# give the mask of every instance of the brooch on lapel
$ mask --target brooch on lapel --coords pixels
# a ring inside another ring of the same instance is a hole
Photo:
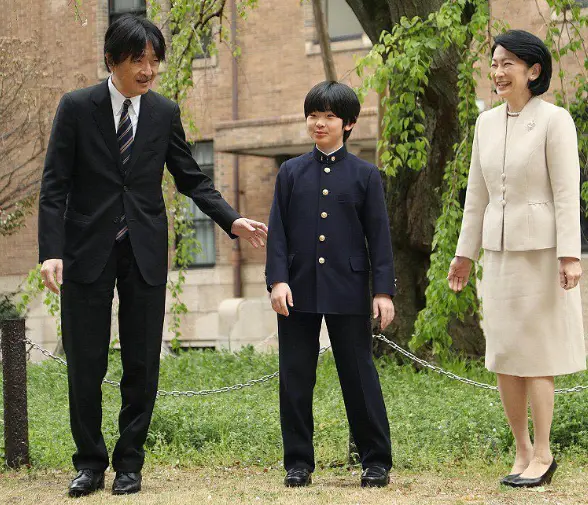
[[[536,123],[535,124],[534,120],[532,120],[528,122],[526,126],[528,131],[530,131],[535,127]]]

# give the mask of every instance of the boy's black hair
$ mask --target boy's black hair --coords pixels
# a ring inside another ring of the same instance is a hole
[[[146,18],[130,14],[125,14],[113,22],[109,27],[105,35],[104,52],[104,60],[107,67],[111,71],[107,58],[107,53],[110,58],[111,63],[118,64],[127,59],[130,55],[133,59],[140,58],[143,53],[148,42],[152,44],[155,54],[159,60],[165,61],[166,43],[162,33],[158,27]]]
[[[335,81],[324,81],[314,86],[308,93],[305,99],[304,106],[305,118],[314,112],[325,112],[330,111],[343,120],[343,126],[355,123],[359,115],[361,107],[359,100],[353,89],[346,85]],[[352,131],[345,131],[342,139],[346,142]]]
[[[538,78],[533,81],[529,81],[528,86],[533,96],[541,95],[546,92],[549,88],[552,72],[552,58],[548,49],[542,40],[536,36],[523,30],[511,30],[499,35],[494,39],[494,44],[492,48],[492,56],[497,46],[501,46],[522,60],[530,67],[538,63],[541,67],[541,72]]]

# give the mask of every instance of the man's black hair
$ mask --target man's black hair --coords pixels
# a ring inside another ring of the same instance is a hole
[[[511,30],[499,35],[494,39],[494,44],[492,48],[492,56],[497,46],[501,46],[508,51],[514,54],[523,61],[530,67],[538,63],[541,67],[541,71],[539,77],[533,81],[529,81],[528,86],[533,96],[541,95],[546,92],[549,88],[552,72],[552,58],[548,49],[542,40],[536,36],[528,32],[521,30]]]
[[[306,117],[315,112],[325,112],[330,111],[343,120],[343,126],[355,123],[359,115],[361,107],[359,100],[353,89],[346,85],[335,81],[324,81],[314,86],[308,93],[305,99],[304,106],[304,112]],[[345,131],[343,139],[345,143],[352,132],[351,131]]]
[[[166,45],[165,40],[161,31],[158,27],[146,18],[130,14],[125,14],[113,22],[109,27],[106,33],[104,47],[104,59],[107,67],[111,71],[107,58],[108,55],[112,64],[118,64],[126,60],[130,55],[133,59],[141,57],[148,42],[152,44],[155,54],[159,60],[164,61],[165,59]]]

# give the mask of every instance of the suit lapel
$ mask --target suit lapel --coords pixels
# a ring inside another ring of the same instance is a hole
[[[537,109],[541,102],[541,98],[537,97],[532,97],[523,108],[517,120],[517,127],[524,128],[526,132],[531,131],[535,126],[535,117]]]
[[[99,128],[105,142],[113,158],[116,162],[119,170],[122,170],[122,165],[120,160],[120,156],[114,124],[114,117],[112,108],[112,104],[108,87],[108,82],[105,81],[97,87],[92,97],[93,102],[97,105],[93,112],[93,116]]]
[[[131,158],[129,165],[126,171],[126,177],[127,179],[134,166],[138,158],[143,150],[149,134],[155,124],[155,116],[153,108],[153,92],[149,91],[141,97],[140,111],[138,120],[137,131],[133,142]]]

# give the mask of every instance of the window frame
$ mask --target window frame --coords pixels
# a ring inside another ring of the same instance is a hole
[[[120,11],[114,11],[113,7],[116,1],[117,0],[108,0],[108,21],[109,27],[115,19],[125,14],[141,15],[145,17],[147,16],[147,5],[146,0],[143,0],[144,8],[140,9],[131,9]]]
[[[186,270],[194,270],[206,268],[214,268],[217,264],[217,243],[215,223],[210,217],[203,213],[202,216],[192,216],[191,222],[192,224],[191,229],[197,231],[198,224],[205,225],[202,227],[210,228],[212,242],[213,256],[208,261],[200,263],[196,262],[186,265]],[[214,171],[215,167],[214,158],[214,142],[211,140],[204,140],[206,141],[193,142],[189,144],[194,159],[196,160],[195,154],[197,145],[210,144],[211,148],[211,158],[210,163],[199,163],[200,170],[214,181]],[[202,256],[202,252],[195,256],[195,260]],[[175,236],[175,243],[178,243],[179,237]],[[178,269],[178,265],[174,264],[174,269]]]
[[[360,23],[359,26],[360,31],[356,34],[351,34],[332,37],[329,32],[329,39],[331,43],[343,42],[348,41],[354,41],[362,39],[364,31]],[[322,4],[328,31],[329,25],[329,2],[333,0],[323,0]],[[318,40],[315,42],[318,43]]]

